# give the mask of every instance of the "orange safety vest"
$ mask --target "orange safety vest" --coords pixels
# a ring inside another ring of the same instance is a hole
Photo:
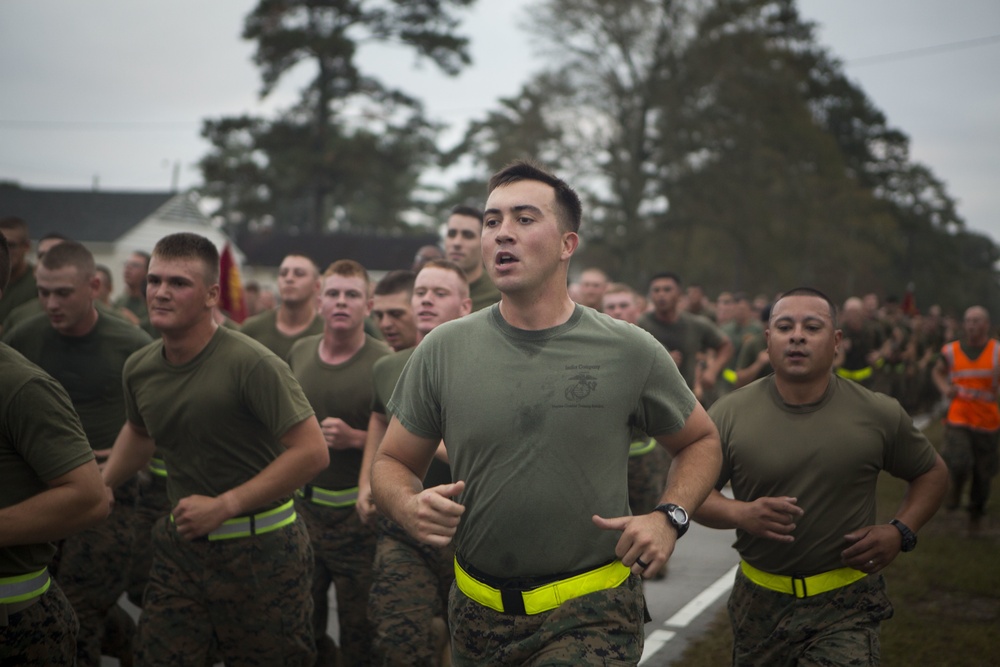
[[[1000,409],[997,402],[998,388],[1000,388],[1000,342],[991,338],[977,359],[969,359],[962,349],[959,342],[955,341],[944,346],[941,350],[949,365],[949,381],[959,389],[951,402],[946,420],[948,424],[979,431],[993,431],[1000,430]]]

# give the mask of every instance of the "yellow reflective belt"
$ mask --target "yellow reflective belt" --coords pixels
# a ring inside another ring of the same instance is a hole
[[[254,515],[234,518],[226,521],[218,528],[209,533],[206,537],[210,541],[240,538],[269,533],[291,524],[296,520],[297,515],[295,511],[293,499],[276,508]],[[169,517],[174,520],[172,513]]]
[[[159,477],[167,477],[168,474],[165,463],[162,459],[156,458],[152,458],[147,466],[150,473]]]
[[[722,371],[722,378],[730,384],[734,385],[737,383],[738,377],[736,371],[728,368]]]
[[[595,592],[617,587],[627,579],[632,570],[616,560],[606,565],[587,572],[543,585],[530,590],[515,592],[521,596],[526,614],[531,615],[545,612],[557,608],[565,601]],[[501,590],[479,581],[463,569],[456,558],[454,565],[457,586],[466,596],[482,605],[499,612],[505,613]]]
[[[337,490],[326,489],[308,484],[300,494],[314,504],[338,508],[349,507],[356,505],[358,499],[359,487],[354,487],[349,489]]]
[[[755,568],[745,561],[741,560],[740,567],[745,576],[757,585],[770,590],[794,596],[800,598],[809,597],[834,590],[852,584],[868,575],[864,572],[851,568],[841,568],[807,577],[796,577],[772,574]]]
[[[657,444],[656,440],[651,437],[648,441],[638,440],[631,443],[630,446],[629,457],[634,457],[646,455],[654,450]]]
[[[46,567],[41,570],[23,575],[0,578],[0,604],[11,604],[33,599],[42,595],[49,589],[52,582]]]
[[[836,374],[841,377],[856,382],[860,382],[869,378],[873,375],[873,369],[869,366],[862,368],[854,371],[842,368],[836,369]]]

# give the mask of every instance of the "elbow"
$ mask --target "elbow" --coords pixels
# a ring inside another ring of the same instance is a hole
[[[311,451],[311,455],[308,463],[310,468],[311,478],[328,468],[330,459],[329,450],[326,446],[325,442],[321,442],[319,447],[313,447]]]
[[[95,489],[89,489],[85,497],[81,499],[77,530],[82,530],[90,528],[99,524],[105,520],[111,512],[110,489],[102,483]]]

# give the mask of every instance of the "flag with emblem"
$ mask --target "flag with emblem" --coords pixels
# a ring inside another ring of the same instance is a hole
[[[220,256],[220,300],[219,307],[235,322],[242,323],[247,315],[247,307],[239,269],[234,257],[229,243],[227,241]]]

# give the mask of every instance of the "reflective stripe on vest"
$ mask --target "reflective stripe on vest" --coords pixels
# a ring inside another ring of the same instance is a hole
[[[314,504],[338,508],[349,507],[356,505],[359,493],[359,487],[354,487],[349,489],[339,490],[331,490],[312,485],[306,485],[299,494]]]
[[[49,589],[52,582],[46,567],[41,570],[29,574],[0,578],[0,604],[11,604],[26,601],[42,595]]]
[[[868,366],[855,370],[850,370],[842,368],[837,368],[835,372],[839,377],[856,382],[861,382],[868,379],[873,375],[874,371],[872,367]]]
[[[156,458],[152,458],[147,466],[150,473],[159,477],[167,477],[167,471],[165,463],[162,459]]]
[[[617,587],[627,579],[631,572],[630,568],[616,560],[602,567],[528,590],[499,589],[478,580],[463,569],[456,556],[454,567],[457,587],[469,598],[484,606],[502,613],[522,613],[520,609],[506,608],[503,598],[514,599],[514,604],[508,606],[523,606],[523,613],[529,615],[541,613],[557,608],[565,601],[598,591]]]
[[[956,389],[955,395],[951,401],[946,419],[947,423],[953,426],[988,432],[1000,429],[1000,409],[997,405],[997,396],[1000,368],[1000,343],[991,338],[976,359],[969,359],[962,349],[959,341],[952,342],[942,347],[942,355],[947,360],[949,369],[949,381]]]
[[[641,440],[633,441],[630,445],[629,457],[634,457],[646,455],[654,450],[657,444],[654,438],[649,438],[649,441]]]
[[[864,572],[851,568],[841,568],[807,577],[796,577],[772,574],[755,568],[745,561],[741,560],[740,565],[743,574],[751,581],[757,585],[770,590],[794,596],[800,598],[809,597],[847,586],[867,576]]]

